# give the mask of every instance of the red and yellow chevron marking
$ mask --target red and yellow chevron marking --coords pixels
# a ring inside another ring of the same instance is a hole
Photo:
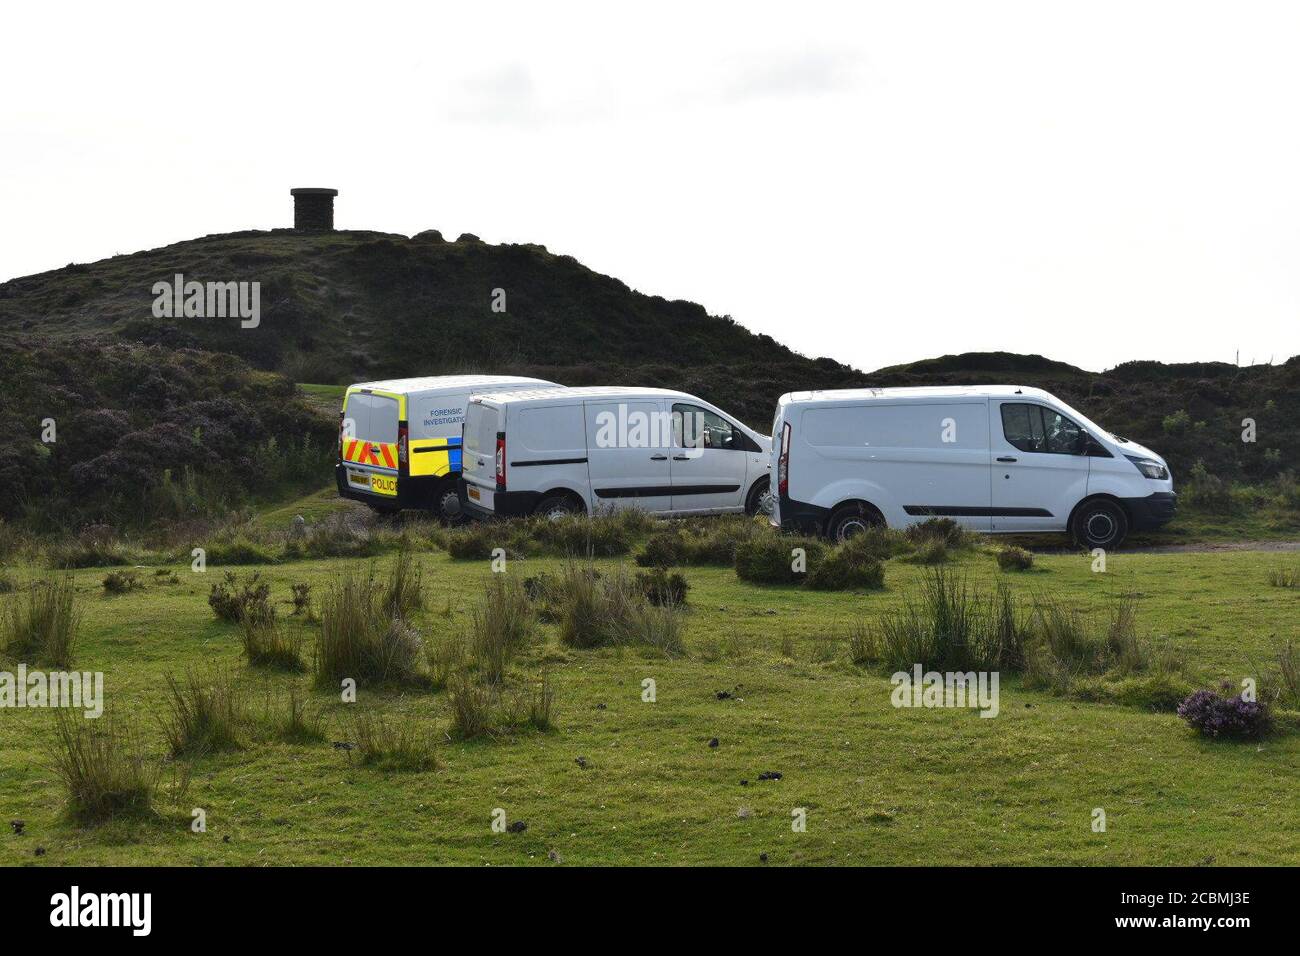
[[[343,460],[355,463],[397,470],[398,448],[396,443],[371,442],[347,437],[344,441]]]

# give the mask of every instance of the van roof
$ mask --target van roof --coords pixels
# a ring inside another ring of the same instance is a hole
[[[565,388],[561,396],[551,389],[513,389],[487,393],[481,393],[476,397],[499,404],[506,402],[514,403],[558,398],[582,400],[592,398],[619,398],[624,399],[647,398],[671,398],[697,402],[702,400],[683,392],[658,388],[605,386]]]
[[[366,389],[406,394],[433,391],[463,391],[467,389],[500,388],[517,385],[522,386],[535,385],[557,387],[556,383],[541,379],[522,376],[512,376],[467,374],[463,375],[431,376],[358,383],[349,386],[348,392]]]
[[[1028,397],[1040,399],[1052,399],[1050,393],[1038,388],[1014,385],[971,385],[967,386],[937,386],[872,388],[806,391],[787,393],[779,398],[779,404],[804,403],[851,403],[901,401],[949,400],[960,398],[987,398]]]

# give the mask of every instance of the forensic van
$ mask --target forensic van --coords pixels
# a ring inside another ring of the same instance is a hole
[[[469,402],[465,419],[461,504],[473,516],[557,515],[637,508],[662,516],[766,512],[769,507],[769,457],[771,441],[705,401],[686,393],[655,388],[595,387],[553,391],[529,390],[475,395]]]
[[[354,384],[347,389],[340,415],[338,458],[336,466],[336,483],[341,496],[364,502],[378,512],[392,512],[407,508],[429,509],[452,522],[461,516],[456,484],[461,468],[462,427],[467,400],[473,393],[523,387],[538,390],[555,390],[563,387],[547,380],[516,376],[458,375],[403,379]]]
[[[1088,549],[1118,547],[1130,530],[1156,528],[1175,517],[1176,499],[1169,467],[1156,452],[1107,431],[1045,390],[1008,386],[881,388],[790,393],[780,397],[774,423],[772,461],[777,486],[771,523],[782,529],[819,532],[840,540],[875,524],[901,528],[933,516],[947,516],[975,531],[995,533],[1067,532]]]

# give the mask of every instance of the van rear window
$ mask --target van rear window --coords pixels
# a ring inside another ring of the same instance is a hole
[[[495,456],[496,438],[499,427],[499,411],[494,407],[477,402],[470,402],[466,409],[464,440],[465,451],[471,455],[484,456]]]
[[[398,441],[398,404],[396,400],[388,397],[357,392],[349,396],[344,410],[345,428],[348,421],[352,422],[352,437],[371,442],[394,443]]]

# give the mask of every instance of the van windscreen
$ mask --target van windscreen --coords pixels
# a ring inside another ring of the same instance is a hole
[[[357,392],[348,397],[344,414],[345,432],[349,419],[352,423],[351,437],[366,441],[378,443],[396,443],[398,439],[398,403],[394,398]]]

